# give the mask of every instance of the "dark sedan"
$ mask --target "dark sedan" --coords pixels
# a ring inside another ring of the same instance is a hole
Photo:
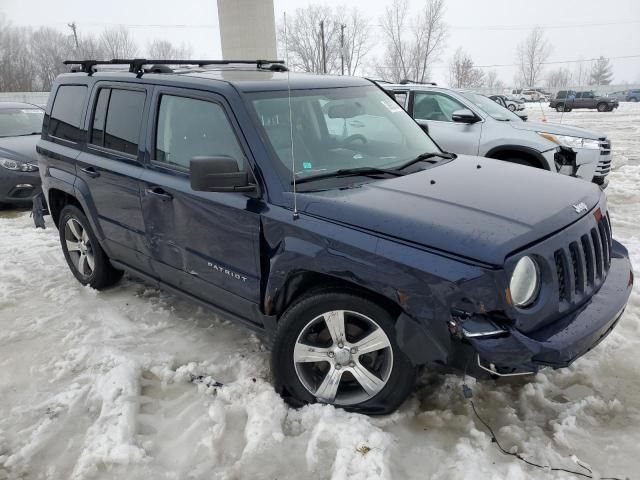
[[[9,102],[0,102],[0,203],[24,206],[30,205],[33,197],[40,191],[41,182],[37,165],[36,143],[40,137],[44,112],[41,108],[27,103]]]

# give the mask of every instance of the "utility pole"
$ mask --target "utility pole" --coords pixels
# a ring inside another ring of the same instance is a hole
[[[324,20],[321,20],[320,23],[321,44],[322,66],[322,72],[326,74],[326,54],[325,45],[324,24]]]
[[[341,46],[341,75],[344,75],[344,30],[346,26],[345,24],[341,24],[340,28],[341,32],[341,38],[340,36]]]
[[[68,24],[68,27],[70,27],[73,33],[73,35],[75,43],[76,50],[80,49],[79,48],[79,44],[77,34],[77,26],[75,22],[73,22]]]

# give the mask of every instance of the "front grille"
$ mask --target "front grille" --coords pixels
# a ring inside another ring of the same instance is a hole
[[[558,297],[561,304],[575,305],[596,292],[604,281],[610,267],[612,242],[610,219],[608,213],[598,220],[597,225],[588,232],[584,234],[576,241],[572,242],[564,248],[559,249],[554,252],[555,267],[558,280]]]
[[[603,138],[599,138],[600,154],[601,158],[598,163],[596,167],[595,175],[598,176],[603,177],[609,174],[611,169],[611,142],[605,137],[601,137]]]

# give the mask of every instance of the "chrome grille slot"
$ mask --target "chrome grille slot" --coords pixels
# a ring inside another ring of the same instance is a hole
[[[583,300],[597,291],[605,280],[610,264],[612,239],[608,215],[601,216],[596,226],[580,236],[578,240],[570,243],[567,247],[559,249],[554,252],[555,267],[558,283],[558,299],[565,307],[579,304]]]

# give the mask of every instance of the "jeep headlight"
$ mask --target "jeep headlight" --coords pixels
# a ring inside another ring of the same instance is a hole
[[[512,273],[509,286],[511,298],[514,305],[518,307],[524,307],[528,306],[536,300],[540,289],[540,277],[538,265],[535,260],[528,256],[523,256],[517,263]]]
[[[576,137],[564,135],[560,135],[544,132],[536,132],[546,139],[558,145],[572,148],[585,149],[592,149],[596,150],[600,148],[599,141],[594,139],[589,139],[580,137]]]
[[[38,167],[32,164],[10,159],[0,157],[0,166],[1,166],[9,170],[25,172],[30,172],[37,171]]]

